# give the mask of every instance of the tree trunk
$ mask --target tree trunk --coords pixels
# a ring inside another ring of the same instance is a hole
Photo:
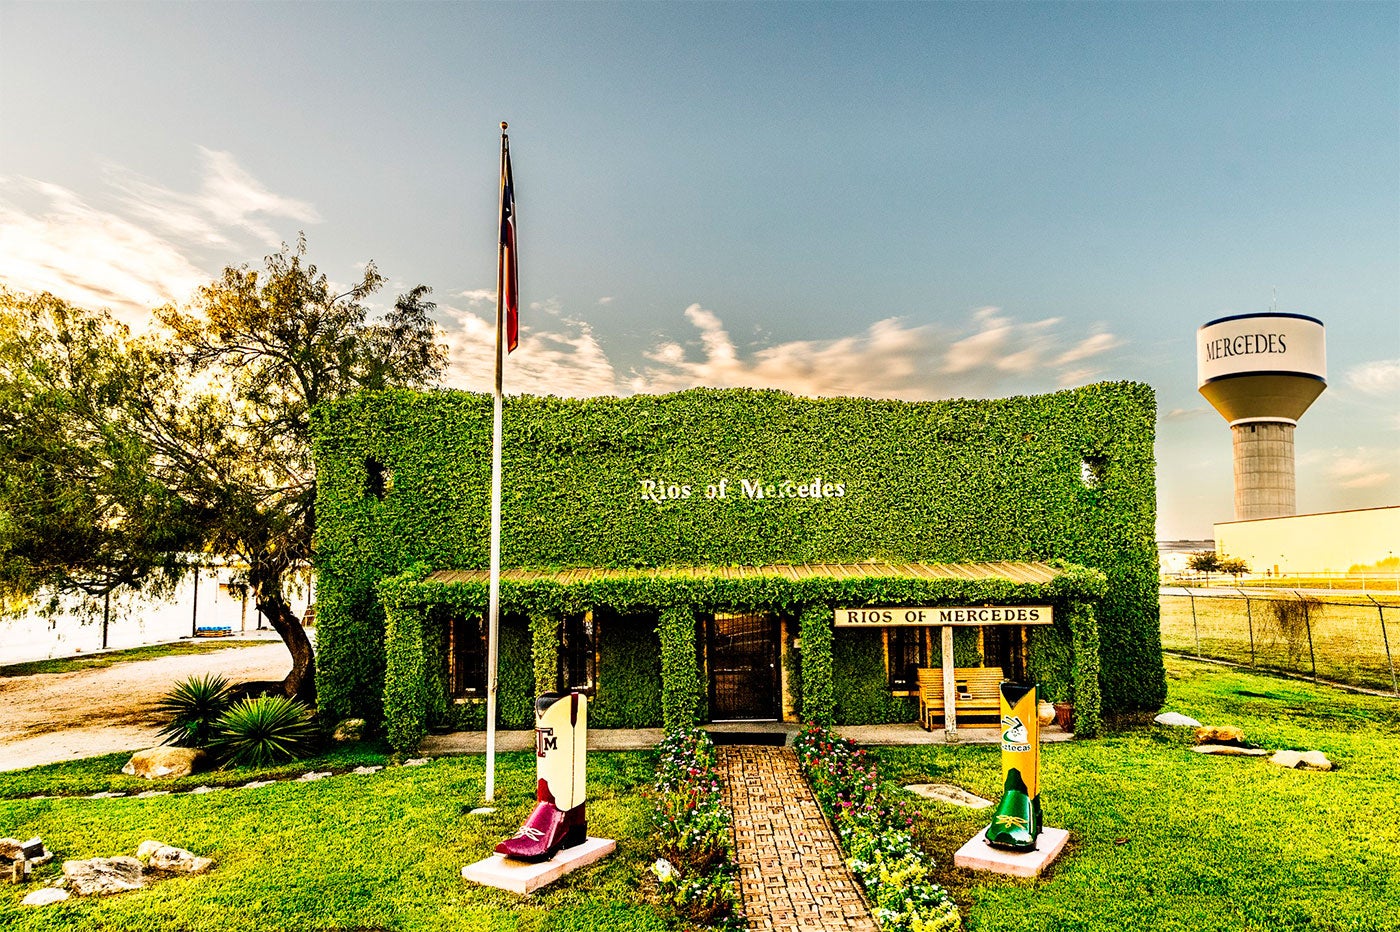
[[[267,594],[258,585],[255,592],[255,604],[269,621],[285,643],[292,657],[293,667],[283,682],[283,691],[286,696],[299,699],[311,706],[315,706],[314,654],[309,638],[299,620],[280,593],[280,587]]]

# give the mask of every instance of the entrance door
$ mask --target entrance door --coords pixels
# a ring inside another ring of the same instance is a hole
[[[710,677],[710,716],[713,721],[736,720],[774,720],[780,717],[779,641],[778,618],[768,614],[717,614],[708,625],[708,653]]]

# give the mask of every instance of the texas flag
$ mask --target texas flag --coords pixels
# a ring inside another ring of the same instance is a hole
[[[505,319],[507,352],[511,352],[518,346],[518,280],[515,217],[512,171],[507,143],[503,153],[500,204],[500,255],[499,284]]]

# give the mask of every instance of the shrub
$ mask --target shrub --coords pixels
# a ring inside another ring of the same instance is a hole
[[[1286,642],[1290,665],[1296,666],[1301,663],[1305,652],[1309,649],[1310,630],[1324,612],[1325,603],[1313,597],[1301,596],[1294,599],[1282,598],[1269,600],[1270,611],[1265,615],[1265,631],[1269,633],[1276,643],[1280,638]]]
[[[289,761],[309,754],[313,748],[316,730],[310,709],[299,701],[279,696],[263,696],[238,702],[229,708],[217,723],[217,738],[214,743],[214,751],[228,766],[260,766]]]
[[[207,748],[216,738],[216,724],[232,704],[229,683],[222,675],[207,674],[202,676],[192,676],[178,683],[157,702],[157,712],[169,721],[159,732],[163,743],[184,747]]]
[[[812,725],[793,743],[801,767],[817,799],[836,828],[848,857],[846,863],[864,886],[873,905],[875,918],[884,932],[953,932],[962,926],[959,911],[944,889],[931,880],[932,860],[915,845],[909,831],[911,820],[899,805],[890,803],[883,795],[874,761],[851,741],[839,738],[819,725]]]

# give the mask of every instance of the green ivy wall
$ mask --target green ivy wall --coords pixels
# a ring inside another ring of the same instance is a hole
[[[523,397],[506,400],[502,559],[505,567],[638,567],[880,561],[962,562],[1058,559],[1100,570],[1109,584],[1100,604],[1074,609],[1097,616],[1088,636],[1097,640],[1104,711],[1155,710],[1166,696],[1157,617],[1153,451],[1155,404],[1150,387],[1134,383],[1104,383],[1042,396],[918,403],[847,398],[811,400],[768,390],[695,390],[667,395],[577,400]],[[488,395],[393,391],[360,395],[315,410],[314,442],[318,471],[318,688],[324,709],[334,715],[382,715],[380,702],[421,702],[450,718],[438,686],[412,686],[428,694],[397,699],[386,691],[386,614],[376,584],[415,565],[439,569],[486,567],[491,407]],[[846,698],[832,708],[835,716],[907,717],[900,698]],[[834,673],[869,661],[870,645],[838,633],[830,647]],[[527,697],[534,681],[530,624],[522,619],[512,647],[524,652],[520,685]],[[660,669],[688,662],[656,642],[657,631],[637,629],[630,636],[653,645],[645,656]],[[431,666],[435,628],[425,607],[415,617],[425,645],[405,660]],[[367,492],[367,461],[387,466],[390,487],[382,499]],[[619,723],[640,706],[630,693],[613,697]],[[630,679],[659,693],[656,669],[629,671]],[[677,715],[705,704],[702,694],[675,696]],[[1069,658],[1058,664],[1044,674],[1068,678]],[[643,497],[644,480],[654,483],[659,501]],[[765,489],[762,498],[745,495],[744,483]],[[836,697],[805,695],[819,708]],[[685,626],[668,615],[661,629]],[[1063,631],[1054,650],[1071,649]],[[802,630],[820,624],[803,614]]]

